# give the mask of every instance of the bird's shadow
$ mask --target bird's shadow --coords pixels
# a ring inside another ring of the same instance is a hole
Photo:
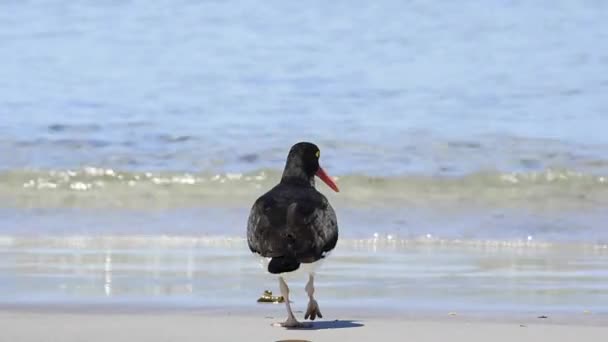
[[[355,328],[362,327],[365,325],[357,321],[351,320],[334,320],[332,321],[325,321],[309,322],[310,326],[303,327],[299,328],[286,328],[289,330],[317,330],[336,329]]]

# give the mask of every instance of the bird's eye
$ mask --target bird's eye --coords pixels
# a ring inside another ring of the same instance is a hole
[[[317,151],[315,155],[316,155],[317,158],[321,157],[320,156],[320,151]]]

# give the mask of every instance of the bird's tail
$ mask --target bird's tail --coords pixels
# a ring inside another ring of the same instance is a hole
[[[268,272],[275,274],[290,272],[297,270],[300,266],[300,262],[294,257],[281,256],[279,257],[273,257],[268,265]]]

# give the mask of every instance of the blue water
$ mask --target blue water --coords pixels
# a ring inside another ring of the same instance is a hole
[[[488,148],[482,157],[458,156],[467,160],[453,167],[468,171],[497,164],[507,168],[508,145],[522,140],[538,145],[552,144],[574,155],[605,160],[608,139],[605,133],[608,105],[605,94],[608,89],[607,5],[597,0],[581,3],[545,1],[493,3],[470,1],[463,3],[381,1],[373,3],[299,3],[271,2],[263,6],[254,1],[123,1],[41,1],[11,2],[0,4],[0,125],[3,168],[72,167],[84,164],[131,169],[199,170],[240,171],[249,167],[242,157],[260,153],[256,166],[276,166],[290,144],[301,139],[320,142],[328,163],[339,172],[357,171],[392,174],[408,171],[437,172],[439,167],[433,163],[439,151],[427,150],[432,143],[466,142]],[[381,158],[386,150],[404,166]],[[379,158],[382,164],[370,169],[369,165]]]
[[[0,235],[8,241],[25,236],[35,240],[36,267],[47,267],[47,238],[123,236],[133,242],[139,237],[180,236],[195,242],[200,236],[241,238],[250,203],[278,180],[289,145],[301,140],[315,141],[322,149],[321,162],[342,188],[341,195],[331,195],[347,247],[359,239],[382,239],[404,243],[427,239],[458,249],[463,240],[476,246],[497,243],[524,249],[550,245],[552,255],[566,248],[574,259],[586,259],[580,250],[603,250],[608,242],[605,207],[608,203],[608,39],[608,4],[601,1],[464,2],[420,1],[333,2],[177,1],[96,1],[34,0],[0,2]],[[517,282],[509,293],[527,292],[533,299],[515,308],[558,307],[572,309],[575,302],[593,303],[593,295],[607,296],[608,283],[600,265],[587,269],[597,287],[572,290],[567,266],[557,268],[544,289]],[[11,242],[0,252],[12,256],[0,275],[20,284],[35,284],[18,247]],[[56,283],[57,274],[52,274],[50,297],[68,301],[86,282],[106,297],[104,279],[74,278],[71,284]],[[482,247],[453,268],[470,267],[489,256]],[[35,287],[22,293],[8,286],[3,302],[39,293]],[[452,285],[442,280],[421,306],[436,304],[431,298]],[[513,299],[496,293],[481,298],[482,303],[505,303]],[[375,300],[372,281],[359,283],[358,291]],[[97,256],[113,250],[114,243],[100,247],[81,247]],[[362,256],[360,267],[368,267],[368,250],[353,249]],[[149,285],[132,290],[147,298]],[[454,294],[453,302],[468,301],[467,295]],[[439,265],[441,257],[422,261]],[[347,284],[349,275],[334,271]],[[504,264],[505,275],[517,268]],[[544,255],[534,254],[531,258],[540,263]],[[68,255],[78,248],[67,244]],[[341,282],[331,290],[340,294]],[[596,256],[605,263],[605,252]]]

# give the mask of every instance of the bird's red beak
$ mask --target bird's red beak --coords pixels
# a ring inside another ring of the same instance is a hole
[[[340,192],[336,184],[335,183],[325,171],[320,167],[316,173],[316,177],[317,176],[333,190],[336,192]]]

